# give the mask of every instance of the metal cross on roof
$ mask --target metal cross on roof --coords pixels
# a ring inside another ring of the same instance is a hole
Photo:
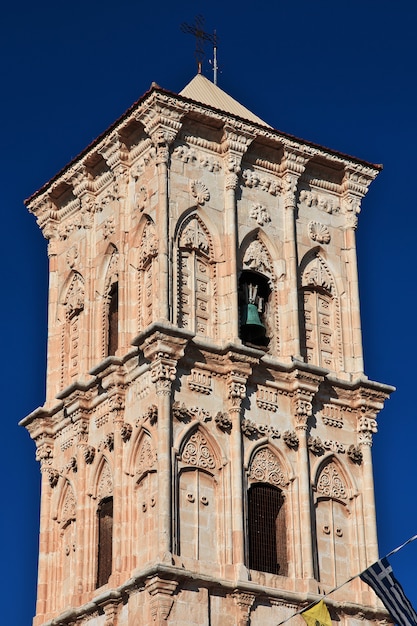
[[[196,42],[195,57],[197,61],[198,73],[202,74],[202,63],[205,55],[204,50],[204,41],[207,41],[213,44],[215,65],[214,69],[215,73],[215,85],[217,82],[217,59],[216,61],[217,41],[218,43],[216,32],[214,34],[210,34],[204,31],[204,24],[205,20],[203,16],[199,14],[195,18],[195,24],[191,25],[184,23],[181,24],[181,31],[185,33],[191,34],[196,37]]]

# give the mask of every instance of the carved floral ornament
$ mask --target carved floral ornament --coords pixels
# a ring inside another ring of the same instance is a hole
[[[255,220],[260,226],[264,226],[266,224],[271,222],[271,218],[267,209],[263,205],[256,203],[258,204],[253,204],[249,214],[251,218]]]
[[[311,240],[321,244],[327,244],[330,242],[331,238],[330,232],[328,228],[324,225],[319,222],[315,221],[310,221],[308,225],[308,233]]]
[[[276,456],[267,448],[263,448],[256,453],[251,462],[249,472],[249,479],[253,481],[269,483],[278,487],[283,487],[287,485],[287,481]]]
[[[180,237],[180,247],[200,251],[208,256],[210,252],[210,241],[208,233],[203,225],[195,215],[185,224]]]
[[[265,246],[259,239],[255,239],[250,243],[245,252],[243,262],[244,269],[248,269],[256,271],[272,279],[274,274],[273,271],[272,260]]]
[[[317,495],[338,499],[347,500],[348,498],[347,490],[343,480],[340,475],[335,462],[331,461],[322,469],[317,484]]]
[[[190,188],[191,194],[196,200],[198,205],[203,205],[210,200],[210,194],[208,189],[205,184],[198,180],[191,180],[190,183]]]
[[[215,458],[206,438],[198,429],[190,437],[184,447],[181,457],[181,459],[184,463],[204,469],[215,469],[216,465]]]

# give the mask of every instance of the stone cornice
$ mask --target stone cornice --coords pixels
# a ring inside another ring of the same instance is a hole
[[[83,605],[65,611],[53,619],[44,622],[42,626],[69,626],[82,618],[92,614],[100,608],[110,603],[116,603],[121,605],[133,594],[144,591],[146,583],[157,577],[162,582],[176,581],[179,585],[191,582],[202,587],[210,588],[214,585],[221,588],[227,593],[234,595],[238,593],[252,595],[274,603],[279,602],[289,603],[295,607],[301,609],[320,600],[322,596],[317,593],[293,591],[269,587],[250,581],[241,581],[221,579],[172,565],[157,563],[137,572],[122,585],[102,592]],[[388,613],[384,608],[360,605],[350,602],[339,602],[328,596],[326,603],[338,614],[356,615],[362,619],[379,620],[386,620],[391,623]],[[300,581],[301,585],[306,581]]]
[[[53,190],[63,183],[68,183],[69,173],[78,171],[95,154],[104,153],[110,167],[116,167],[121,163],[126,163],[130,157],[120,138],[121,131],[135,120],[139,120],[149,135],[157,136],[163,133],[165,142],[170,143],[177,134],[181,126],[182,117],[192,111],[207,119],[215,121],[218,127],[232,128],[241,137],[263,139],[288,153],[297,154],[306,160],[319,158],[346,171],[344,185],[346,192],[364,195],[369,184],[376,176],[382,167],[374,165],[296,138],[276,130],[244,120],[232,115],[158,88],[154,87],[146,94],[66,167],[27,200],[26,204],[31,212],[35,214],[42,228],[48,219],[53,227],[53,221],[62,216],[56,214],[57,208],[50,197]],[[117,143],[117,151],[109,150],[109,138],[113,148]],[[92,180],[88,186],[90,191]]]

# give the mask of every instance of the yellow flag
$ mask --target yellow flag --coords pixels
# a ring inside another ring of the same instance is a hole
[[[311,608],[302,613],[301,614],[308,626],[332,626],[332,622],[327,608],[323,600],[321,600]]]

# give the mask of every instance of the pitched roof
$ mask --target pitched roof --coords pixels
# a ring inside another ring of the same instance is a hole
[[[223,111],[255,123],[270,127],[270,125],[265,122],[229,95],[208,79],[201,74],[197,74],[184,88],[178,95],[185,97],[203,104]]]

